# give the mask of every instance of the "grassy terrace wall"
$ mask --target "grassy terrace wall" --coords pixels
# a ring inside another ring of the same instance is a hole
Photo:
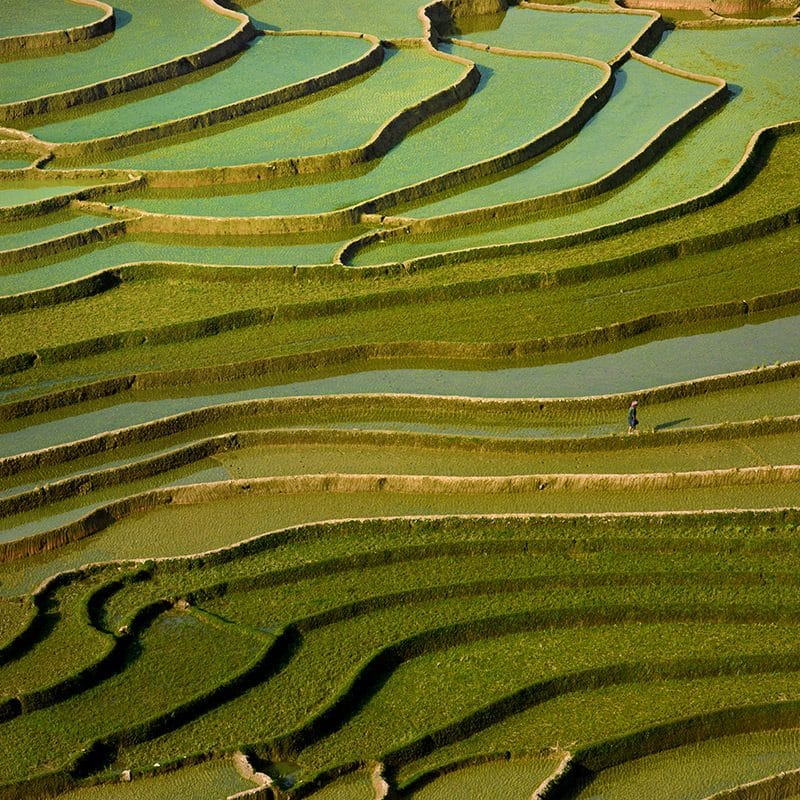
[[[338,365],[384,358],[484,359],[582,350],[589,347],[625,340],[650,331],[709,320],[729,318],[794,305],[800,300],[800,287],[771,294],[714,304],[709,306],[653,313],[631,320],[559,336],[548,336],[530,340],[491,343],[389,342],[321,350],[305,356],[281,357],[237,367],[225,366],[225,374],[235,370],[242,376],[324,365]],[[298,305],[275,309],[246,309],[195,321],[176,323],[153,329],[126,331],[0,358],[0,375],[29,370],[34,365],[67,362],[93,355],[142,346],[195,340],[227,331],[288,320],[300,320],[403,304],[409,297],[401,295],[396,297],[374,296],[365,298]],[[38,299],[60,303],[112,289],[122,282],[117,271],[113,271],[27,295],[12,295],[0,300],[0,306],[9,311],[17,311],[35,306]],[[497,287],[473,285],[463,293],[438,289],[416,293],[416,297],[434,302],[444,296],[479,297]],[[548,286],[550,276],[540,275],[529,281],[508,281],[513,291]],[[613,260],[609,265],[611,274],[627,273],[626,261]],[[200,368],[196,373],[196,380],[213,374]],[[569,277],[585,279],[580,268]],[[107,230],[112,236],[116,230],[112,224]],[[101,232],[92,241],[104,238]]]
[[[256,33],[247,16],[220,6],[213,0],[201,0],[204,4],[221,14],[239,21],[237,29],[227,37],[202,51],[190,54],[138,71],[75,89],[22,101],[0,104],[0,122],[7,124],[19,119],[66,109],[76,105],[118,94],[182,75],[217,62],[239,51]]]
[[[394,644],[374,651],[324,707],[300,728],[253,747],[259,752],[293,753],[311,743],[328,730],[340,711],[345,712],[380,673],[398,663],[440,650],[443,645],[474,641],[553,624],[554,616],[545,611],[535,615],[521,614],[490,617],[477,623],[454,624],[407,637]],[[275,639],[244,669],[213,690],[174,707],[168,712],[102,736],[63,769],[6,787],[6,796],[31,796],[45,786],[68,785],[72,780],[105,763],[118,750],[175,730],[176,724],[196,719],[201,703],[207,708],[246,694],[256,674],[273,674],[268,665],[293,634],[275,631]],[[478,730],[492,721],[566,691],[640,678],[641,669],[636,663],[586,671],[526,687],[458,720],[446,729],[423,731],[415,741],[387,753],[387,764],[400,764],[406,759],[430,751],[432,744],[456,740],[471,730]],[[256,539],[231,548],[184,559],[143,563],[143,570],[126,578],[132,588],[162,576],[170,581],[182,575],[202,577],[191,565],[199,559],[207,569],[235,564],[238,559],[281,548],[294,541],[305,542],[320,527],[312,526]],[[723,675],[735,670],[757,674],[776,666],[775,654],[728,663],[723,659],[685,659],[647,667],[651,675],[664,677],[702,674]],[[214,597],[234,592],[291,583],[300,576],[279,572],[272,576],[210,586],[190,592],[185,585],[177,592],[199,607]],[[298,629],[307,633],[350,617],[358,605],[360,615],[370,608],[385,607],[391,598],[385,595],[359,604],[350,604],[299,619]],[[696,720],[678,721],[664,727],[663,737],[700,727],[705,735],[716,734],[734,724],[730,714],[723,713]],[[383,564],[388,554],[378,553],[370,562],[357,555],[344,561],[304,565],[305,574],[365,568],[368,563]],[[357,533],[366,541],[397,524],[389,521],[341,523],[329,533]],[[794,518],[790,513],[736,514],[723,517],[733,524],[773,525],[790,523]],[[561,624],[586,624],[587,612],[595,625],[616,617],[617,609],[556,613]],[[102,575],[102,566],[56,578],[41,587],[36,597],[44,597],[65,583],[93,574]],[[91,614],[96,616],[107,602],[116,596],[121,582],[115,577],[115,585],[107,584],[92,595]],[[518,519],[511,522],[523,536],[540,534],[554,520]],[[610,526],[633,530],[642,525],[670,524],[670,517],[608,522]],[[632,619],[675,619],[675,608],[655,612],[631,607]],[[687,532],[721,520],[720,515],[696,514],[685,517]],[[633,736],[613,746],[612,753],[642,751],[645,746]],[[564,524],[580,536],[586,535],[588,518],[564,519]],[[127,630],[148,614],[157,613],[156,606],[140,605]],[[758,729],[760,718],[755,710],[746,719],[740,715],[735,722]],[[475,554],[487,555],[487,543],[478,538],[470,545]],[[789,724],[794,709],[790,702],[777,707]],[[431,521],[409,521],[409,531],[424,531]],[[444,554],[441,544],[431,543],[426,552]],[[598,766],[601,749],[585,750]],[[692,609],[687,618],[702,618],[705,611]],[[205,756],[199,752],[189,756],[186,763],[194,763]],[[495,519],[485,521],[497,531],[504,521]],[[464,585],[465,599],[474,591],[486,591]],[[325,771],[328,776],[342,773],[346,766]],[[443,532],[456,521],[438,521]],[[413,595],[394,598],[393,603],[408,602]],[[524,538],[512,544],[515,548],[528,547]],[[448,550],[468,552],[462,544]],[[651,743],[662,734],[653,733],[646,740]],[[174,601],[162,600],[161,610]]]
[[[283,104],[315,93],[363,74],[381,64],[383,56],[383,49],[378,39],[368,34],[307,31],[286,33],[258,31],[261,35],[282,36],[340,36],[364,39],[371,45],[363,56],[328,72],[272,91],[200,113],[152,126],[111,136],[77,142],[47,144],[53,156],[65,159],[91,159],[119,148],[134,146],[189,132]],[[212,170],[195,172],[185,185],[201,185],[204,178],[207,183],[210,175],[221,181],[229,180],[234,172],[228,169],[219,176]],[[278,165],[265,166],[260,170],[252,168],[242,174],[241,180],[260,179],[264,169],[277,170],[265,173],[277,176]],[[302,171],[299,167],[292,172],[285,166],[286,175]],[[150,179],[158,178],[156,172]]]
[[[450,85],[413,105],[399,111],[380,128],[364,145],[347,150],[247,166],[190,170],[179,173],[167,171],[144,171],[150,186],[198,186],[213,182],[242,182],[314,173],[333,172],[377,159],[384,155],[416,127],[437,114],[445,111],[468,97],[477,85],[479,76],[474,65],[464,59],[436,51],[426,42],[415,42],[408,46],[422,46],[434,57],[445,59],[464,66],[463,74]],[[145,229],[160,230],[159,224],[150,217],[144,217],[150,223]],[[268,223],[262,221],[257,226],[261,232],[274,232]],[[318,84],[317,90],[325,88],[325,82],[320,79],[311,79]],[[299,230],[316,230],[300,223]],[[281,233],[286,226],[280,223],[275,229]],[[341,78],[330,83],[342,82]]]
[[[107,504],[75,522],[20,540],[0,544],[0,562],[13,560],[62,547],[96,533],[125,517],[162,506],[207,503],[244,495],[317,493],[322,492],[349,493],[378,492],[418,494],[474,494],[529,493],[547,489],[553,491],[607,491],[653,489],[675,490],[707,487],[800,482],[800,466],[740,468],[725,470],[635,475],[563,475],[549,474],[503,477],[473,477],[382,475],[308,475],[228,481],[153,491]]]
[[[32,34],[0,37],[0,57],[8,58],[22,55],[32,50],[53,49],[62,49],[79,42],[83,42],[113,32],[116,24],[113,7],[99,0],[76,0],[82,4],[96,8],[103,12],[99,19],[93,22],[63,30],[46,31]]]
[[[724,81],[713,77],[695,75],[676,70],[633,51],[630,57],[653,67],[691,80],[706,82],[715,87],[711,94],[697,103],[683,115],[666,126],[637,153],[611,172],[594,182],[548,195],[486,208],[412,221],[402,217],[388,217],[383,220],[387,225],[404,225],[410,223],[410,230],[416,232],[431,232],[466,225],[515,217],[535,211],[555,208],[583,201],[612,190],[629,181],[684,136],[686,132],[720,107],[727,100],[728,90]],[[441,191],[451,186],[435,186],[423,194],[386,197],[386,205],[390,206],[419,199],[432,191]],[[585,108],[583,115],[576,114],[572,119],[573,126],[566,124],[563,138],[577,132],[596,110],[587,114]],[[547,143],[547,149],[561,140],[556,138]],[[611,85],[607,86],[605,100],[610,94]],[[376,207],[382,205],[382,201],[376,201]],[[507,162],[504,167],[513,165]]]
[[[712,190],[676,205],[642,214],[584,231],[543,239],[506,244],[490,245],[411,258],[402,265],[406,269],[425,269],[483,259],[489,259],[581,244],[609,237],[711,206],[729,197],[745,185],[752,173],[760,164],[774,137],[800,132],[800,121],[760,130],[753,136],[744,155],[736,169],[720,184]],[[337,261],[346,265],[364,247],[377,242],[384,242],[427,231],[428,220],[397,219],[397,227],[368,234],[347,244],[337,255]],[[449,226],[451,217],[443,217],[432,223],[435,231],[437,225]],[[491,219],[491,208],[480,212],[486,214],[486,220]]]

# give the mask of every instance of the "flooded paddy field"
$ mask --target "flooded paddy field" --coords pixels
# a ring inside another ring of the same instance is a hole
[[[800,193],[800,25],[789,9],[651,10],[591,3],[509,6],[501,0],[460,0],[455,3],[171,0],[161,4],[43,1],[33,12],[0,2],[0,798],[87,800],[260,797],[324,800],[547,797],[551,800],[705,800],[725,792],[797,795],[800,523]]]

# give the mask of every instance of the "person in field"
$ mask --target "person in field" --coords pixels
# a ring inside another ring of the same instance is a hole
[[[637,416],[638,401],[633,400],[628,410],[628,434],[639,434],[638,428],[639,422]]]

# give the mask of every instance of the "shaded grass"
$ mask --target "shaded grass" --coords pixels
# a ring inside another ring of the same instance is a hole
[[[11,641],[24,630],[36,613],[34,608],[27,598],[18,598],[2,597],[0,601],[0,647],[4,646]]]
[[[414,763],[414,772],[444,760],[495,751],[532,752],[558,744],[570,750],[650,727],[663,722],[734,706],[798,699],[796,675],[776,672],[772,674],[679,680],[671,679],[650,683],[631,684],[609,687],[565,695],[506,719],[454,745],[443,748],[433,755]],[[402,781],[406,774],[402,770],[398,778]]]
[[[240,668],[255,654],[259,641],[229,626],[212,626],[189,614],[173,612],[160,617],[141,638],[142,652],[123,673],[61,704],[12,720],[0,728],[0,774],[4,780],[19,779],[58,766],[93,738],[154,716],[202,691],[209,689]],[[60,731],[57,740],[52,737],[52,730]],[[98,707],[103,709],[102,717],[98,719]]]
[[[463,767],[435,778],[432,782],[404,796],[418,800],[443,800],[456,796],[465,800],[479,800],[489,792],[502,792],[502,796],[508,800],[529,800],[534,789],[553,773],[558,765],[558,760],[552,757],[528,757],[491,761],[487,763]]]
[[[92,664],[108,651],[112,643],[110,635],[99,631],[91,625],[86,609],[87,596],[98,587],[90,579],[61,588],[49,598],[41,624],[46,635],[14,660],[0,667],[0,683],[4,697],[14,696],[37,689],[43,689],[67,678],[80,670]]]
[[[312,768],[350,760],[366,753],[383,754],[427,731],[436,730],[454,722],[471,711],[531,684],[555,676],[616,663],[641,663],[639,678],[659,683],[659,663],[686,658],[713,658],[724,652],[733,661],[750,652],[777,653],[785,648],[793,653],[798,642],[777,632],[771,647],[769,633],[760,626],[730,628],[691,624],[670,626],[620,625],[613,628],[583,628],[579,630],[546,631],[539,634],[520,634],[461,646],[419,657],[400,666],[354,717],[331,735],[301,753],[298,760]],[[597,598],[600,605],[613,609],[613,600]],[[380,725],[380,720],[392,719],[392,726]],[[631,599],[635,604],[639,592],[631,590]],[[618,712],[613,719],[624,718],[624,712]],[[408,704],[407,697],[415,696],[415,703]],[[687,608],[693,601],[687,597]],[[649,693],[649,686],[640,688]]]

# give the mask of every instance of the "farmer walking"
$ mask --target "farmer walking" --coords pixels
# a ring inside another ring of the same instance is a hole
[[[638,427],[639,423],[637,416],[638,401],[634,400],[633,399],[628,410],[628,434],[634,434],[639,435]]]

